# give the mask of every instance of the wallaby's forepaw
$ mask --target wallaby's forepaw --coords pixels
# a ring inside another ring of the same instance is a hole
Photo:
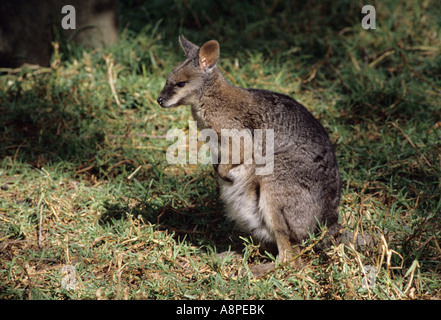
[[[229,173],[230,168],[228,166],[220,164],[213,164],[213,167],[214,169],[218,174],[221,179],[227,182],[233,183],[233,180],[230,174]]]
[[[228,175],[224,176],[222,176],[219,174],[218,174],[221,179],[227,182],[231,183],[235,182],[231,179],[230,179]]]

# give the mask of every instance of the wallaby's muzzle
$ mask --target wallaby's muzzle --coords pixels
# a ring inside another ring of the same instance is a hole
[[[161,106],[163,106],[163,99],[160,95],[157,99],[158,104]]]

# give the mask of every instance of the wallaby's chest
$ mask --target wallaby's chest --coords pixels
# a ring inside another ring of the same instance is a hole
[[[266,204],[261,201],[265,199],[257,195],[254,179],[254,171],[250,165],[242,164],[230,170],[229,175],[234,179],[232,183],[224,181],[220,178],[220,196],[225,205],[228,217],[239,225],[240,228],[249,232],[258,239],[263,241],[274,242],[274,232],[271,226],[270,210],[263,210]]]

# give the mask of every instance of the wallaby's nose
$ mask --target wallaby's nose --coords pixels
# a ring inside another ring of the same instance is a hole
[[[158,97],[157,102],[160,103],[158,104],[162,106],[163,104],[163,99],[160,95],[160,97]]]

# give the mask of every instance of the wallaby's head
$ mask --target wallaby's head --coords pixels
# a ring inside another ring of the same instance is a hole
[[[174,107],[180,105],[192,105],[197,104],[204,90],[204,86],[210,82],[217,70],[216,64],[219,57],[219,44],[216,40],[211,40],[199,47],[187,40],[184,36],[180,36],[179,40],[186,56],[186,60],[174,70],[167,78],[166,83],[157,100],[160,105],[165,108]]]

